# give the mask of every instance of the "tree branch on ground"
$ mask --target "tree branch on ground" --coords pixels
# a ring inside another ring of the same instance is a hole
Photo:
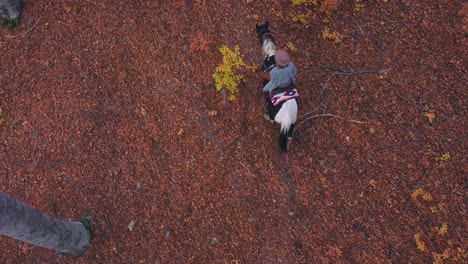
[[[367,70],[353,71],[345,70],[340,68],[334,67],[321,67],[319,68],[324,69],[331,70],[331,72],[318,74],[316,74],[320,76],[327,75],[333,75],[331,76],[338,75],[343,75],[350,76],[364,74],[383,74],[391,70],[390,68],[381,70]]]
[[[30,29],[25,32],[18,35],[8,35],[4,37],[10,38],[14,38],[26,35],[27,34],[33,30],[37,25],[40,21],[39,19]]]

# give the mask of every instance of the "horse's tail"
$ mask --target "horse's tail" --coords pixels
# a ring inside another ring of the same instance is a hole
[[[298,109],[296,100],[294,98],[293,100],[289,100],[284,103],[278,113],[275,117],[275,121],[281,124],[280,134],[279,141],[279,146],[281,151],[287,151],[288,138],[292,136],[292,132],[297,119],[297,113]]]
[[[281,126],[279,141],[279,145],[280,149],[282,152],[286,152],[287,151],[288,139],[288,133],[292,123],[292,119],[288,116],[282,121]]]

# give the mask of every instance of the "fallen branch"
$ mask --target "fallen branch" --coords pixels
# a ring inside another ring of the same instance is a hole
[[[326,75],[330,75],[331,74],[332,76],[337,75],[343,75],[350,76],[364,74],[382,74],[387,72],[391,70],[389,67],[389,69],[377,70],[368,70],[354,71],[350,71],[339,68],[331,67],[322,67],[320,68],[325,69],[332,70],[333,72],[317,74],[320,76]]]
[[[336,115],[330,114],[318,114],[320,115],[315,115],[307,118],[303,120],[297,125],[296,130],[300,127],[301,124],[308,120],[313,119],[319,117],[332,117],[348,121],[349,122],[361,124],[366,124],[366,123],[361,121],[350,119],[346,119],[342,117]]]
[[[319,117],[333,117],[348,121],[349,122],[357,123],[361,124],[365,124],[367,122],[364,122],[356,120],[350,119],[346,119],[342,117],[336,115],[330,114],[318,114],[320,115],[315,115],[311,117],[304,119],[301,123],[307,120]],[[306,113],[305,117],[307,115]]]
[[[30,29],[25,32],[18,35],[13,35],[15,36],[8,35],[4,37],[10,38],[14,38],[18,37],[23,36],[32,31],[40,21],[39,19]]]
[[[245,169],[248,173],[249,174],[251,175],[249,176],[253,176],[253,175],[247,167],[241,162],[240,163]]]

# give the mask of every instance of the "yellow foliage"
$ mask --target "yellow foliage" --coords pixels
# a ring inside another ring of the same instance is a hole
[[[438,234],[442,236],[446,234],[448,230],[448,225],[446,223],[442,223],[441,227],[436,228],[438,229]]]
[[[459,247],[457,249],[456,256],[453,258],[456,260],[460,260],[468,258],[468,253],[465,252],[465,250]]]
[[[290,41],[289,43],[286,44],[288,45],[286,45],[288,49],[289,50],[294,52],[298,50],[297,49]]]
[[[228,90],[229,94],[229,100],[234,100],[238,91],[238,87],[241,81],[244,77],[243,75],[238,73],[241,67],[245,66],[243,59],[240,54],[240,50],[239,46],[235,46],[233,50],[227,46],[223,44],[219,49],[222,55],[222,63],[216,67],[215,73],[212,75],[214,79],[215,83],[216,90],[220,91],[224,89]]]
[[[245,69],[249,70],[254,73],[257,71],[258,67],[259,66],[252,64],[254,65],[246,65],[245,66],[244,65]]]
[[[451,157],[449,152],[447,152],[441,155],[440,160],[445,161],[450,159]]]
[[[295,6],[304,5],[308,5],[317,6],[318,5],[317,0],[291,0],[291,1],[294,7]]]
[[[309,16],[306,14],[296,14],[290,13],[291,19],[294,23],[303,24],[303,25],[306,24],[306,18]]]
[[[426,201],[432,201],[432,197],[430,193],[421,188],[416,188],[418,189],[413,190],[412,195],[411,193],[412,198],[416,200],[419,196],[422,196],[422,199]]]
[[[252,14],[254,15],[249,15],[248,14],[247,19],[258,20],[259,20],[260,16],[257,14]]]
[[[365,5],[361,3],[361,0],[356,0],[354,4],[354,11],[356,12],[360,12],[365,6]]]
[[[324,13],[330,14],[331,12],[332,11],[337,9],[340,2],[340,0],[320,0],[322,1],[314,0],[291,0],[293,6],[299,6],[303,5],[308,6],[318,7],[321,12],[326,12]]]
[[[340,33],[336,32],[331,32],[329,27],[325,27],[323,31],[322,30],[322,35],[323,39],[327,39],[331,40],[336,44],[341,42],[343,37]]]
[[[450,251],[451,251],[448,247],[442,254],[443,259],[448,259],[450,256]]]
[[[465,263],[468,256],[468,255],[463,248],[457,247],[456,249],[452,247],[450,247],[445,249],[443,253],[438,253],[434,252],[432,253],[433,259],[433,264],[441,264],[445,262],[443,261],[452,258],[452,260],[448,263]],[[448,243],[450,244],[448,245],[452,244],[454,243]]]
[[[432,110],[428,110],[430,111],[426,112],[424,116],[426,116],[428,119],[431,124],[435,119],[435,116],[436,118],[434,111]]]
[[[425,244],[421,239],[419,233],[417,233],[414,235],[414,239],[418,249],[421,251],[425,251]]]
[[[4,124],[5,119],[3,115],[3,111],[0,107],[0,126],[3,122]]]
[[[441,254],[433,252],[432,254],[433,258],[433,264],[442,264],[444,259],[445,260],[448,259],[450,256],[450,249],[447,249]]]

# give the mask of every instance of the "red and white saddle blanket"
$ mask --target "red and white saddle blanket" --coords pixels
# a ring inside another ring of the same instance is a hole
[[[299,95],[297,91],[297,89],[292,89],[294,90],[291,90],[276,94],[271,96],[271,100],[274,106],[277,106],[289,100],[294,99],[299,97]]]

